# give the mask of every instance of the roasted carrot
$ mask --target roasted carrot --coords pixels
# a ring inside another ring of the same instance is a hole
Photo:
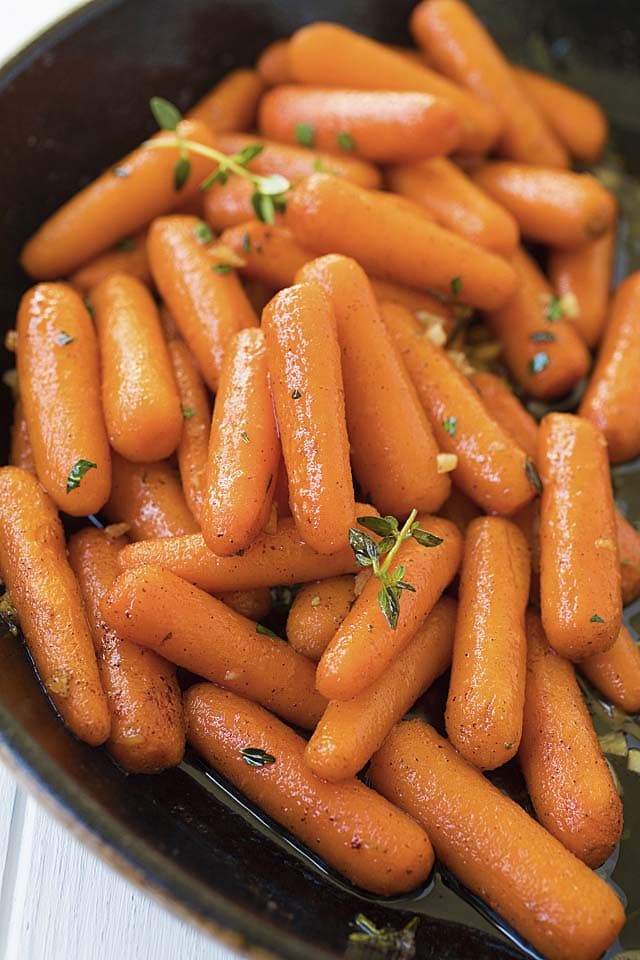
[[[103,600],[102,611],[107,624],[123,638],[155,651],[174,663],[264,705],[290,722],[306,728],[313,728],[327,704],[314,688],[314,665],[278,638],[217,600],[168,571],[156,566],[146,565],[120,574]]]
[[[269,613],[271,609],[271,596],[269,588],[264,587],[253,590],[242,591],[238,590],[225,592],[218,595],[217,599],[221,600],[234,611],[249,619],[257,621],[264,619]]]
[[[571,664],[553,652],[548,645],[538,616],[530,612],[527,618],[527,672],[523,733],[518,758],[537,817],[546,829],[577,857],[592,867],[600,866],[609,856],[620,839],[622,828],[622,806],[610,771],[604,758]]]
[[[154,653],[120,638],[104,624],[100,607],[102,599],[119,573],[117,557],[121,547],[127,542],[125,537],[111,539],[101,530],[89,526],[74,534],[69,541],[69,561],[78,580],[98,659],[98,666],[111,717],[111,732],[106,748],[127,772],[151,773],[179,764],[184,752],[185,734],[180,688],[177,683],[175,667]]]
[[[133,237],[126,237],[119,241],[112,250],[99,255],[75,271],[69,278],[71,285],[83,294],[88,294],[90,290],[107,277],[114,273],[124,273],[137,279],[149,286],[152,282],[146,249],[146,231]]]
[[[176,339],[170,342],[168,347],[180,400],[183,422],[180,440],[177,450],[177,457],[184,497],[193,516],[199,521],[205,494],[205,484],[211,416],[209,400],[206,389],[189,350],[183,342]]]
[[[619,708],[629,713],[637,713],[640,709],[640,648],[623,625],[613,645],[607,651],[587,658],[579,663],[579,669],[596,688],[603,694],[605,698]]]
[[[568,393],[588,371],[591,358],[584,342],[570,321],[563,319],[562,312],[544,276],[530,255],[520,248],[510,261],[519,279],[518,287],[512,297],[498,310],[488,314],[488,324],[493,333],[501,342],[503,360],[515,380],[530,396],[540,399],[552,399]]]
[[[462,551],[462,538],[456,526],[441,518],[423,515],[418,517],[420,527],[443,541],[434,547],[425,547],[412,538],[403,544],[397,552],[397,564],[405,569],[403,579],[415,588],[415,592],[404,592],[400,604],[400,610],[395,629],[390,625],[382,611],[379,598],[380,583],[376,577],[371,577],[323,654],[316,673],[316,687],[328,700],[348,700],[358,695],[381,677],[389,666],[408,644],[458,570]]]
[[[303,585],[295,596],[287,618],[286,633],[289,643],[302,654],[318,662],[331,639],[349,612],[355,599],[355,577],[346,575],[328,579]]]
[[[244,266],[239,269],[243,275],[256,279],[275,289],[280,289],[293,284],[296,273],[307,262],[313,258],[314,254],[302,247],[285,227],[267,224],[257,220],[251,220],[226,229],[220,237],[220,243],[232,250],[244,260]]]
[[[509,64],[480,20],[463,0],[422,0],[411,13],[410,25],[413,36],[432,64],[447,77],[467,88],[482,101],[493,106],[502,118],[503,127],[498,147],[500,153],[514,160],[548,167],[568,167],[569,159],[566,151],[516,77]]]
[[[573,249],[555,249],[551,251],[548,267],[551,285],[559,296],[573,295],[576,300],[577,313],[571,320],[589,348],[593,348],[601,338],[606,319],[612,275],[615,234],[615,226],[611,226],[600,238]]]
[[[405,309],[396,303],[382,306],[383,319],[404,362],[425,410],[440,449],[457,457],[453,478],[459,488],[486,511],[506,515],[513,514],[536,495],[526,473],[526,454],[487,412],[473,387],[442,348],[432,343]]]
[[[640,370],[640,270],[628,276],[618,288],[614,297],[604,336],[593,372],[579,409],[579,414],[594,423],[603,433],[607,441],[611,462],[629,461],[640,453],[640,406],[637,401],[637,387]]]
[[[640,595],[640,534],[636,527],[629,523],[617,509],[615,515],[618,547],[621,569],[622,593],[623,604],[629,604]]]
[[[431,222],[418,213],[411,214],[408,208],[396,206],[383,194],[365,190],[326,174],[315,174],[295,188],[287,205],[285,221],[301,244],[320,253],[341,253],[355,258],[367,272],[375,276],[418,289],[434,289],[445,295],[451,295],[451,283],[455,280],[461,302],[488,309],[494,309],[510,297],[514,290],[516,279],[512,269],[504,260]],[[376,222],[376,230],[371,230],[371,222]]]
[[[257,70],[243,68],[234,70],[225,75],[220,81],[191,108],[187,115],[188,119],[198,121],[216,132],[251,129],[254,124],[258,103],[265,87]]]
[[[430,294],[415,290],[408,287],[370,277],[370,282],[375,296],[379,304],[386,302],[397,303],[407,308],[423,325],[425,330],[429,330],[444,344],[454,325],[454,320],[451,308],[442,300]],[[434,327],[438,328],[437,336],[433,332]]]
[[[539,431],[538,464],[543,485],[540,522],[541,556],[540,584],[542,621],[549,644],[560,655],[576,661],[605,651],[612,646],[620,630],[622,606],[620,569],[616,536],[615,512],[604,436],[588,420],[568,414],[550,413],[542,420]]]
[[[476,372],[468,378],[478,392],[485,407],[493,419],[514,438],[519,447],[523,449],[529,458],[535,462],[537,455],[537,443],[538,425],[503,378],[487,372]]]
[[[286,83],[291,79],[288,63],[288,39],[281,39],[268,44],[261,52],[256,62],[256,68],[264,84],[268,87]]]
[[[438,512],[438,515],[448,520],[454,524],[464,536],[468,527],[472,521],[482,514],[477,505],[468,497],[454,486],[452,487],[450,495]]]
[[[330,554],[342,549],[348,541],[348,529],[354,514],[354,497],[351,477],[340,354],[335,317],[330,299],[321,286],[311,283],[302,283],[280,291],[263,312],[262,325],[266,342],[268,368],[289,485],[289,497],[292,513],[299,530],[311,547],[319,553]]]
[[[197,684],[184,695],[189,744],[213,767],[220,772],[251,800],[356,885],[378,894],[389,895],[411,890],[427,878],[433,863],[433,853],[427,835],[417,824],[359,781],[351,778],[339,784],[330,784],[313,775],[304,762],[304,739],[260,707],[209,684]]]
[[[407,646],[392,663],[384,674],[357,696],[345,701],[331,700],[305,749],[305,761],[316,776],[332,781],[342,780],[356,775],[380,747],[387,735],[417,699],[450,664],[456,620],[456,602],[446,596],[438,602]]]
[[[215,184],[204,193],[203,198],[205,219],[215,231],[221,231],[244,222],[256,215],[252,205],[252,198],[255,189],[253,184],[247,179],[239,177],[231,177],[226,185]],[[276,214],[276,221],[282,221],[281,214]]]
[[[525,237],[555,247],[577,247],[594,240],[606,233],[613,225],[616,214],[616,202],[613,195],[590,174],[504,161],[484,164],[474,175],[475,182],[513,215]]]
[[[68,728],[80,739],[94,745],[102,743],[109,737],[110,721],[106,699],[100,682],[94,649],[77,582],[67,560],[63,529],[54,505],[32,474],[18,467],[2,467],[0,471],[0,573],[19,617],[20,625],[43,686]]]
[[[405,516],[414,508],[434,512],[445,501],[450,489],[449,477],[438,472],[438,449],[426,417],[399,356],[384,326],[371,287],[363,270],[354,260],[335,255],[314,260],[299,273],[298,279],[320,283],[330,296],[335,314],[341,351],[348,431],[355,474],[361,487],[383,513]]]
[[[575,857],[519,806],[464,760],[433,728],[417,719],[398,724],[374,758],[369,773],[374,787],[426,828],[439,858],[467,888],[483,899],[549,960],[596,960],[616,938],[624,922],[624,910],[613,889]]]
[[[36,474],[36,470],[31,443],[29,436],[21,400],[18,395],[14,403],[9,461],[12,465]]]
[[[155,217],[173,210],[191,195],[198,192],[200,184],[213,168],[213,162],[194,153],[191,159],[191,170],[186,182],[180,190],[175,190],[174,171],[178,152],[168,149],[156,149],[142,145],[109,169],[73,197],[46,221],[27,242],[22,251],[21,262],[26,272],[37,279],[53,279],[70,274],[96,256],[108,250],[125,237],[137,234]],[[214,143],[210,131],[200,123],[185,121],[178,126],[179,136],[213,147]],[[155,139],[167,136],[161,132]]]
[[[98,344],[91,318],[79,295],[68,285],[60,283],[44,283],[31,288],[22,298],[17,319],[17,368],[23,409],[38,477],[58,508],[74,516],[85,516],[101,509],[109,495],[111,480],[110,454],[100,396],[100,374]]]
[[[209,250],[199,239],[199,223],[196,218],[180,216],[155,219],[149,231],[148,250],[152,270],[157,287],[170,310],[180,333],[189,347],[208,386],[213,390],[217,389],[224,352],[234,335],[243,327],[257,326],[257,318],[234,271],[220,268],[212,258]]]
[[[115,454],[113,458],[113,475],[111,495],[104,509],[106,517],[113,523],[127,523],[129,536],[135,540],[146,540],[152,538],[175,537],[196,532],[199,528],[186,503],[176,471],[168,461],[150,463],[132,463]]]
[[[298,30],[292,37],[287,51],[289,68],[293,79],[305,83],[370,90],[418,91],[447,100],[458,111],[463,127],[461,147],[464,151],[484,153],[494,144],[500,131],[501,121],[494,107],[480,101],[462,88],[426,66],[411,62],[405,55],[335,23],[315,23]]]
[[[183,420],[179,397],[169,355],[155,304],[147,288],[138,280],[125,274],[110,274],[91,292],[100,349],[102,380],[102,402],[108,435],[112,448],[130,461],[145,462],[164,459],[175,451],[181,436]]]
[[[442,156],[419,163],[411,163],[390,169],[387,179],[390,189],[424,206],[440,225],[499,255],[508,256],[514,252],[519,240],[519,228],[513,216],[476,186],[474,182],[454,164]]]

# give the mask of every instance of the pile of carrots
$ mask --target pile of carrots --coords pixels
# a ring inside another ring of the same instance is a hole
[[[241,791],[359,887],[383,895],[398,895],[425,883],[436,856],[549,960],[595,960],[616,938],[625,916],[614,890],[590,869],[606,861],[622,835],[622,805],[578,686],[576,668],[612,703],[629,713],[640,710],[640,650],[621,623],[622,605],[640,595],[640,536],[614,507],[609,466],[640,455],[640,273],[629,276],[609,299],[617,202],[595,177],[569,168],[596,160],[607,138],[607,120],[592,99],[508,62],[463,0],[421,0],[410,18],[416,50],[386,46],[333,23],[314,23],[267,47],[255,68],[232,71],[182,119],[170,102],[155,100],[162,129],[57,210],[23,247],[22,266],[37,284],[25,292],[8,346],[16,352],[17,384],[10,466],[0,468],[0,572],[44,688],[70,732],[93,745],[103,744],[126,771],[153,772],[180,763],[186,742]],[[421,719],[401,719],[426,689],[450,668],[445,739]],[[537,818],[498,791],[482,774],[517,759]],[[589,376],[577,413],[550,412],[537,424],[520,400],[559,401]],[[266,627],[273,587],[294,586],[284,639]],[[59,513],[92,520],[66,540]],[[545,269],[522,244],[530,241],[545,248]],[[177,666],[203,679],[181,690]],[[499,361],[504,377],[490,371],[482,357]]]

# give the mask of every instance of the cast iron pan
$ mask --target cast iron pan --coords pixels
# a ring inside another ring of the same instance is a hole
[[[126,874],[163,898],[168,905],[241,949],[260,947],[289,960],[329,960],[366,955],[347,942],[355,915],[361,911],[379,925],[403,926],[417,910],[422,916],[415,946],[420,960],[485,960],[536,955],[496,926],[447,876],[437,875],[429,887],[404,900],[384,901],[368,898],[336,878],[251,813],[222,783],[214,783],[193,757],[179,768],[155,777],[125,776],[104,753],[77,742],[60,725],[41,691],[23,646],[14,637],[0,637],[0,735],[4,759],[70,826]],[[16,266],[20,246],[39,223],[75,191],[153,130],[147,102],[158,93],[186,108],[231,66],[250,65],[265,44],[314,19],[333,19],[396,44],[408,40],[405,27],[410,0],[98,0],[53,27],[0,71],[0,320],[3,330],[12,327],[18,299],[28,283]],[[474,5],[513,58],[548,68],[600,98],[613,120],[617,146],[633,161],[640,157],[640,9],[633,0],[536,0],[475,0]],[[640,782],[617,764],[625,792],[626,827],[624,844],[605,869],[628,897],[629,921],[621,939],[624,948],[640,947],[640,803]],[[9,392],[2,388],[1,462],[5,462],[10,408]],[[623,470],[622,494],[631,509],[640,482]],[[507,769],[499,777],[518,791],[517,772]],[[11,356],[3,353],[2,366],[11,366]]]

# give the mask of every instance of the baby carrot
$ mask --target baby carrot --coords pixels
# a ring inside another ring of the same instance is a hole
[[[253,128],[258,103],[265,87],[257,70],[243,68],[231,71],[227,74],[188,111],[187,118],[204,124],[213,131],[244,130]]]
[[[370,283],[374,294],[379,304],[387,302],[400,304],[408,309],[424,326],[426,330],[439,326],[442,344],[446,342],[447,334],[453,329],[454,321],[451,308],[440,299],[430,294],[415,290],[408,287],[370,277]]]
[[[311,547],[319,553],[330,554],[342,549],[348,541],[348,529],[354,514],[354,499],[350,465],[340,355],[334,312],[329,297],[318,284],[302,283],[286,289],[275,296],[263,313],[262,323],[266,344],[271,386],[289,484],[291,510],[299,530]]]
[[[255,213],[252,203],[252,198],[255,187],[248,179],[237,177],[231,177],[225,185],[215,184],[203,194],[203,205],[205,219],[215,231],[222,231],[254,217]],[[282,218],[280,214],[276,214],[276,222],[280,222]]]
[[[305,740],[260,707],[209,684],[196,684],[184,695],[189,744],[253,802],[359,887],[381,895],[397,894],[414,888],[427,878],[433,863],[433,853],[427,835],[417,824],[355,778],[333,785],[313,775],[304,762]]]
[[[271,596],[269,588],[265,587],[252,590],[243,591],[239,590],[224,592],[217,595],[217,599],[221,600],[234,611],[249,619],[257,621],[266,618],[271,609]]]
[[[85,516],[101,509],[108,497],[111,484],[110,454],[100,396],[100,373],[98,343],[91,318],[79,295],[68,285],[60,283],[43,283],[31,288],[22,298],[17,319],[18,344],[17,367],[23,408],[38,478],[60,510],[75,516]]]
[[[432,840],[438,857],[466,887],[483,899],[549,960],[597,960],[616,938],[624,922],[624,910],[613,889],[575,857],[519,806],[464,760],[447,741],[419,719],[398,724],[373,760],[369,773],[375,788],[424,826]]]
[[[142,145],[109,169],[73,197],[46,221],[28,241],[22,251],[21,262],[26,272],[37,279],[52,279],[70,274],[95,256],[108,250],[124,238],[138,233],[155,217],[174,209],[191,195],[198,192],[200,184],[213,168],[213,162],[194,153],[191,158],[191,170],[186,182],[178,192],[173,176],[178,152],[168,149],[156,149]],[[185,121],[178,126],[178,135],[211,147],[215,145],[208,128],[197,122]],[[153,139],[167,137],[162,132]]]
[[[442,226],[499,255],[508,256],[514,252],[519,240],[519,228],[513,216],[477,187],[475,183],[453,163],[443,157],[435,157],[421,163],[412,163],[390,169],[387,178],[390,189],[424,206]]]
[[[413,36],[432,64],[447,77],[467,88],[483,102],[491,104],[498,112],[503,122],[503,129],[498,145],[499,152],[512,159],[541,166],[567,167],[569,163],[568,155],[534,103],[519,82],[506,59],[474,12],[461,0],[423,0],[413,9],[410,25]]]
[[[381,677],[389,666],[408,644],[458,570],[462,551],[462,538],[455,525],[438,517],[423,515],[418,517],[420,527],[442,540],[436,547],[425,547],[412,538],[401,545],[396,558],[398,565],[405,569],[403,579],[415,588],[415,592],[403,592],[396,626],[392,628],[382,611],[379,597],[380,583],[376,577],[371,577],[325,651],[318,665],[316,683],[318,689],[328,700],[348,700],[358,695]]]
[[[620,630],[622,606],[620,569],[616,539],[615,512],[604,436],[588,420],[570,414],[550,413],[542,420],[539,431],[538,464],[543,486],[540,523],[541,553],[540,581],[542,622],[550,645],[559,655],[576,660],[605,651],[612,646]]]
[[[621,569],[622,591],[623,605],[630,603],[640,595],[640,534],[637,529],[624,518],[617,509],[615,515],[618,547]]]
[[[540,399],[552,399],[566,394],[588,373],[590,356],[584,342],[571,322],[564,319],[545,277],[529,254],[521,247],[510,261],[519,279],[518,287],[512,297],[499,309],[490,313],[487,318],[489,327],[501,343],[502,357],[514,379],[530,396]]]
[[[302,28],[292,36],[288,49],[288,64],[293,80],[307,84],[317,84],[366,90],[415,91],[429,94],[447,100],[458,112],[464,128],[460,148],[466,152],[484,153],[495,143],[501,127],[501,119],[491,105],[482,102],[462,88],[426,66],[411,62],[405,55],[337,24],[319,22]]]
[[[612,227],[616,214],[616,202],[612,194],[607,190],[591,174],[531,166],[527,164],[503,161],[484,164],[474,175],[475,182],[514,216],[524,236],[553,247],[573,247],[580,246],[600,237]]]
[[[611,226],[600,238],[572,249],[557,248],[551,251],[548,266],[550,283],[559,296],[572,294],[577,300],[577,314],[571,320],[589,348],[593,348],[599,341],[605,325],[612,275],[615,234],[615,226]]]
[[[172,368],[157,309],[149,291],[141,282],[125,274],[111,274],[91,292],[101,359],[103,409],[111,447],[127,459],[136,462],[154,461],[166,458],[176,450],[182,432],[183,418]]]
[[[10,464],[36,474],[33,452],[22,405],[22,400],[18,396],[14,402],[10,450]]]
[[[287,638],[292,647],[302,654],[318,662],[331,639],[349,612],[355,600],[355,578],[351,576],[339,576],[303,585],[296,595],[289,611],[286,627]]]
[[[450,495],[438,512],[438,515],[446,519],[455,524],[463,536],[472,521],[481,515],[481,511],[472,500],[454,486],[452,486]]]
[[[286,83],[291,79],[288,63],[288,39],[281,39],[268,44],[261,52],[256,62],[256,68],[264,84],[268,87]]]
[[[614,296],[605,332],[594,369],[579,409],[579,414],[594,423],[603,433],[607,441],[610,460],[615,463],[632,459],[640,453],[640,406],[637,401],[637,386],[640,373],[640,270],[628,276],[618,288]]]
[[[512,436],[520,448],[524,450],[529,458],[535,462],[537,455],[537,443],[538,425],[503,378],[487,372],[476,372],[470,376],[470,382],[478,392],[483,403],[491,417],[508,433]]]
[[[88,262],[75,271],[69,278],[69,283],[83,294],[88,294],[90,290],[107,277],[114,273],[124,273],[137,279],[149,286],[152,282],[146,249],[146,231],[133,237],[125,238],[118,242],[112,250],[99,255]]]
[[[527,669],[523,732],[518,758],[537,817],[545,828],[577,857],[593,868],[600,866],[609,856],[620,839],[622,828],[622,805],[610,772],[601,750],[571,664],[554,653],[548,646],[539,618],[531,612],[527,618]]]
[[[316,174],[297,186],[287,204],[285,222],[299,242],[319,253],[341,253],[355,258],[369,274],[420,290],[433,289],[449,297],[453,280],[461,302],[487,309],[494,309],[504,303],[514,291],[516,279],[512,269],[504,260],[424,218],[418,211],[411,213],[408,207],[390,203],[386,195],[363,189],[325,174]],[[376,230],[371,229],[371,222],[376,222]]]
[[[605,698],[619,708],[629,713],[636,713],[640,711],[640,648],[623,625],[612,647],[603,653],[593,655],[580,662],[579,669],[596,688],[603,694]]]
[[[177,457],[184,497],[193,516],[199,521],[205,494],[205,485],[211,417],[210,405],[207,392],[190,352],[183,342],[176,339],[167,344],[179,395],[183,421],[181,437],[177,450]]]
[[[440,449],[457,457],[457,465],[453,473],[456,485],[485,511],[506,515],[514,513],[535,496],[535,491],[527,477],[525,453],[487,412],[475,390],[444,350],[431,342],[404,308],[396,304],[385,304],[382,309],[383,319],[404,362],[425,410]]]
[[[357,696],[345,701],[331,700],[305,749],[305,761],[316,776],[332,781],[339,781],[356,775],[382,745],[387,735],[418,698],[450,665],[456,620],[456,603],[452,598],[445,597],[438,602],[407,646],[392,663],[384,674]]]
[[[109,737],[110,721],[106,700],[100,682],[93,645],[77,582],[67,560],[63,529],[54,505],[32,474],[18,467],[2,467],[0,471],[0,573],[17,611],[21,627],[42,684],[68,728],[80,739],[94,745],[102,743]]]
[[[383,323],[371,288],[363,269],[353,260],[335,254],[312,261],[298,275],[299,280],[313,281],[322,285],[331,298],[337,322],[338,338],[341,347],[348,431],[355,474],[361,487],[383,513],[404,517],[414,508],[434,512],[445,500],[450,489],[450,481],[446,474],[438,473],[438,449],[425,415],[401,360]]]
[[[166,461],[151,463],[132,463],[114,453],[113,460],[113,474],[111,495],[104,509],[106,517],[113,523],[127,523],[129,536],[135,540],[146,540],[152,538],[176,537],[198,531],[198,525],[188,508],[175,469]]]
[[[117,557],[119,550],[126,542],[125,537],[112,540],[101,530],[89,526],[74,534],[69,540],[69,561],[78,581],[98,658],[98,665],[111,716],[111,732],[106,748],[127,772],[152,773],[178,764],[183,757],[185,738],[180,688],[177,683],[175,667],[151,651],[122,639],[105,625],[100,610],[101,601],[119,573]]]
[[[108,626],[124,639],[156,651],[170,661],[235,692],[261,703],[290,722],[306,728],[314,727],[326,705],[322,696],[314,690],[314,665],[278,638],[224,604],[166,570],[155,566],[145,565],[120,574],[103,600],[102,611]]]
[[[268,360],[263,329],[251,328],[239,332],[230,343],[223,362],[210,435],[201,522],[205,542],[214,553],[221,556],[231,556],[248,547],[264,527],[270,513],[275,481],[281,452],[268,377]]]
[[[595,161],[601,154],[608,136],[608,122],[603,110],[596,101],[573,88],[561,83],[555,79],[519,66],[512,67],[518,81],[558,139],[573,157],[586,163]]]
[[[220,238],[220,243],[229,248],[244,260],[245,265],[239,269],[242,274],[261,281],[271,287],[277,289],[292,285],[297,271],[315,255],[305,249],[297,242],[289,230],[281,226],[267,224],[257,220],[250,220],[224,230]]]
[[[155,219],[149,231],[148,250],[152,270],[157,287],[172,314],[181,335],[189,347],[207,384],[213,391],[217,390],[219,376],[225,350],[233,337],[240,329],[257,325],[257,318],[234,270],[220,268],[212,259],[210,252],[199,238],[199,220],[181,215]]]

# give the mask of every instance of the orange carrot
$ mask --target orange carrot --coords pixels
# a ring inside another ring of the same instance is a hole
[[[177,451],[177,457],[184,497],[193,516],[199,521],[205,494],[205,484],[211,416],[209,399],[204,385],[188,348],[180,340],[174,340],[169,343],[168,347],[179,395],[183,420],[182,431]]]
[[[179,331],[189,347],[208,386],[216,391],[225,349],[233,337],[240,329],[257,325],[257,319],[235,272],[216,264],[207,248],[199,238],[199,222],[194,218],[182,216],[155,219],[149,232],[148,248],[151,267],[157,287],[172,313]]]
[[[0,471],[0,573],[19,617],[21,627],[42,684],[68,728],[80,739],[94,745],[102,743],[109,737],[110,721],[106,700],[100,682],[93,645],[77,582],[67,560],[63,529],[54,505],[32,474],[18,467],[2,467]]]
[[[615,940],[625,920],[624,911],[613,889],[568,851],[520,807],[471,766],[428,725],[419,720],[398,723],[374,759],[369,772],[374,787],[420,822],[427,830],[440,860],[455,874],[462,884],[488,903],[533,946],[551,960],[596,960]]]
[[[58,507],[73,516],[85,516],[101,509],[108,497],[111,484],[110,455],[100,396],[100,375],[98,345],[91,318],[80,297],[69,285],[58,283],[46,283],[33,287],[22,297],[17,320],[18,341],[17,366],[23,408],[38,478]]]
[[[111,495],[104,509],[106,517],[113,523],[125,523],[128,527],[127,533],[135,540],[146,540],[152,538],[179,536],[197,532],[198,526],[188,508],[175,470],[167,461],[152,463],[132,463],[115,454],[113,458],[113,478]]]
[[[253,127],[259,100],[265,86],[258,72],[251,69],[237,69],[228,73],[206,94],[190,110],[187,115],[188,119],[198,121],[216,132],[251,129]]]
[[[492,418],[506,431],[510,434],[531,460],[535,462],[537,455],[537,442],[538,426],[535,420],[522,404],[503,378],[487,372],[476,372],[468,378],[478,392],[483,403]]]
[[[410,288],[371,277],[370,282],[373,291],[379,305],[386,302],[397,303],[407,308],[424,326],[427,331],[437,326],[440,342],[445,343],[447,336],[453,328],[454,322],[451,308],[442,300],[428,293],[424,293]]]
[[[549,275],[551,284],[560,296],[573,295],[577,303],[577,312],[572,321],[588,347],[593,348],[599,341],[604,328],[609,300],[609,293],[611,284],[615,235],[615,227],[611,227],[599,238],[574,249],[556,249],[551,251],[549,262]]]
[[[612,647],[603,653],[594,655],[580,662],[579,669],[596,688],[603,694],[605,698],[619,708],[629,713],[637,713],[640,709],[640,649],[629,633],[626,627],[622,626],[619,634]]]
[[[99,255],[75,271],[69,278],[71,285],[83,294],[88,294],[91,289],[107,277],[114,273],[123,273],[136,278],[148,286],[152,284],[152,279],[146,251],[146,231],[133,237],[124,238],[110,251]]]
[[[287,618],[286,631],[287,638],[292,647],[302,654],[318,662],[331,639],[349,612],[355,599],[355,578],[351,576],[339,576],[303,585],[298,592],[292,604]]]
[[[10,452],[10,464],[36,474],[33,452],[22,405],[19,395],[14,402]]]
[[[289,230],[281,226],[267,224],[257,220],[250,220],[224,230],[220,238],[220,243],[227,247],[244,260],[245,265],[239,269],[242,274],[258,280],[273,288],[280,289],[293,284],[296,273],[307,262],[313,258],[314,254],[304,249],[294,238]]]
[[[252,205],[252,198],[255,188],[249,180],[237,176],[230,178],[226,185],[215,184],[203,194],[204,214],[206,220],[215,231],[221,231],[244,222],[256,215]],[[280,214],[276,214],[276,222],[280,222],[282,218]]]
[[[459,531],[464,535],[471,522],[482,514],[475,503],[463,493],[454,486],[452,486],[451,494],[440,509],[437,514],[455,524]]]
[[[453,599],[445,597],[438,602],[407,646],[392,663],[384,674],[357,696],[345,701],[331,701],[325,711],[305,749],[305,761],[316,776],[332,781],[339,781],[356,775],[382,745],[386,736],[417,699],[448,668],[451,658],[456,620],[456,604]]]
[[[540,525],[541,547],[541,565],[540,580],[542,621],[549,643],[558,654],[577,661],[604,651],[612,646],[620,630],[622,606],[620,569],[616,537],[615,512],[604,437],[589,421],[569,414],[551,413],[542,420],[539,431],[538,464],[543,485]]]
[[[618,547],[621,569],[622,591],[623,604],[629,604],[640,595],[640,534],[636,528],[626,520],[618,509],[615,514]]]
[[[288,64],[288,46],[290,42],[286,39],[274,41],[263,48],[256,62],[256,68],[264,84],[268,87],[286,83],[291,79]]]
[[[185,702],[189,744],[212,766],[219,771],[251,800],[356,885],[381,895],[396,894],[412,889],[427,878],[433,863],[433,853],[426,833],[411,820],[358,780],[350,779],[338,784],[330,784],[314,776],[304,764],[305,740],[261,708],[208,684],[197,684],[186,693]]]
[[[271,609],[271,596],[269,588],[265,587],[259,589],[243,591],[238,590],[225,592],[218,595],[217,599],[221,600],[234,611],[249,619],[258,621],[267,617]]]

